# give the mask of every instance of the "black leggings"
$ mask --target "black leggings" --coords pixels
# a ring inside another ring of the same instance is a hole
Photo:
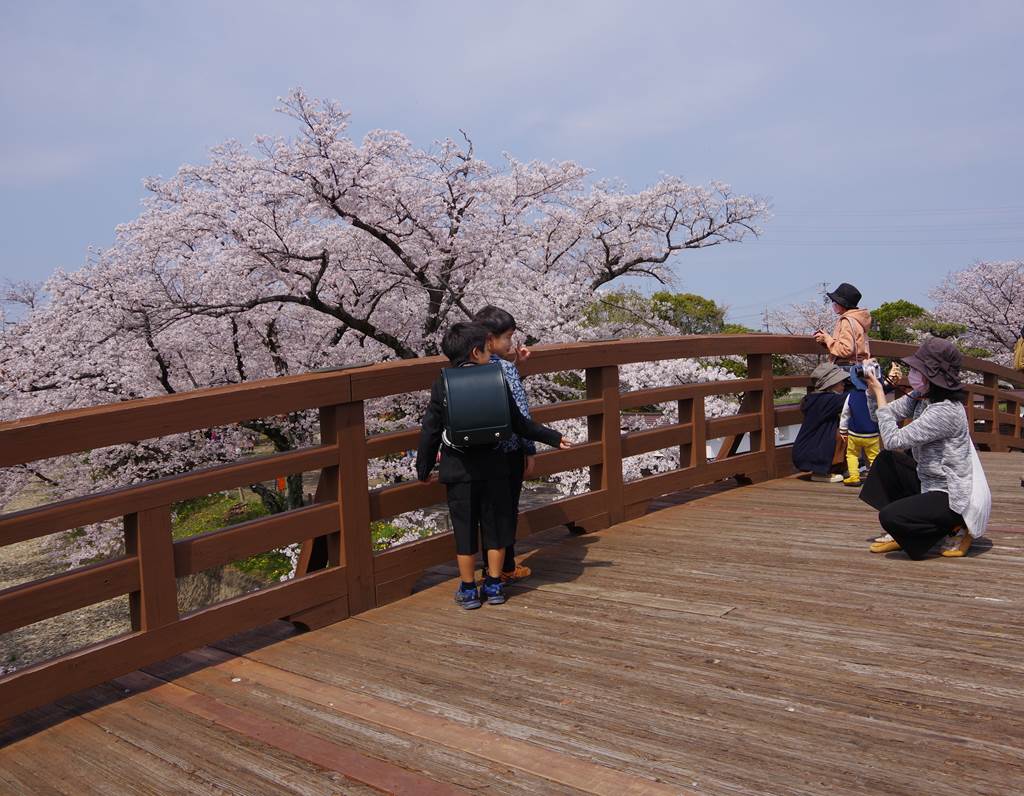
[[[928,550],[955,528],[964,524],[962,516],[949,508],[948,493],[936,491],[922,493],[914,459],[905,452],[885,450],[877,456],[860,493],[860,498],[879,511],[879,522],[912,560],[923,559]]]
[[[513,508],[517,524],[519,505],[524,480],[525,460],[524,454],[521,450],[509,453],[510,485],[512,496]],[[502,565],[502,572],[513,572],[516,567],[514,542],[506,547],[504,561]],[[486,551],[482,551],[483,570],[486,575],[488,566],[486,555]]]

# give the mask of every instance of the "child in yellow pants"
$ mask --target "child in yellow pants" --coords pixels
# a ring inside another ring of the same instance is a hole
[[[859,472],[860,454],[863,450],[869,469],[881,449],[881,440],[879,435],[869,436],[860,436],[849,432],[846,436],[847,440],[846,457],[848,472],[848,476],[843,483],[849,486],[859,486],[861,481]]]
[[[852,388],[847,394],[847,400],[840,417],[840,432],[846,439],[846,456],[848,473],[843,482],[845,486],[856,487],[861,486],[860,469],[860,452],[864,452],[869,469],[881,449],[881,440],[877,423],[871,419],[868,409],[865,389],[858,389],[858,381],[863,384],[860,379],[856,379],[851,375]]]

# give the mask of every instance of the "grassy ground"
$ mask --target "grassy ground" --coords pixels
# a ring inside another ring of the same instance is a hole
[[[172,534],[175,539],[180,539],[259,518],[269,513],[255,494],[245,491],[241,493],[241,500],[237,491],[222,493],[217,493],[174,504],[172,516]],[[269,551],[235,562],[233,566],[243,572],[268,581],[276,581],[289,572],[291,567],[288,557],[279,551]]]
[[[775,406],[782,406],[795,405],[800,403],[806,394],[806,390],[790,390],[784,395],[775,395]]]
[[[269,513],[257,496],[245,489],[239,498],[238,491],[214,494],[180,502],[173,507],[172,524],[172,535],[177,540],[265,516]],[[277,551],[269,551],[233,563],[235,568],[250,575],[275,582],[290,571],[290,562],[287,556]],[[371,536],[375,552],[385,550],[407,534],[408,530],[386,522],[376,522],[371,525]]]

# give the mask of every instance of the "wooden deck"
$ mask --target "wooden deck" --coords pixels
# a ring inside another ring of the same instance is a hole
[[[536,575],[513,592],[507,605],[466,612],[453,606],[451,581],[318,631],[295,636],[284,623],[203,649],[23,716],[0,737],[0,791],[7,793],[211,793],[270,794],[402,793],[801,794],[1014,794],[1024,790],[1024,455],[982,454],[995,497],[992,532],[966,559],[907,560],[902,554],[870,555],[865,548],[876,531],[874,515],[850,489],[789,478],[735,489],[707,489],[696,498],[586,537],[541,533],[528,559]]]

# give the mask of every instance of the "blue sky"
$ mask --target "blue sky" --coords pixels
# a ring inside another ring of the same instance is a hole
[[[353,134],[376,128],[399,129],[422,146],[466,128],[487,160],[507,151],[519,159],[574,160],[638,189],[669,172],[696,182],[724,179],[738,191],[770,196],[776,210],[760,241],[686,253],[676,261],[681,287],[732,305],[732,318],[757,326],[760,309],[820,295],[819,282],[852,281],[862,289],[868,307],[899,296],[927,304],[927,290],[946,273],[977,260],[1024,258],[1024,95],[1019,48],[1024,38],[1024,3],[652,2],[269,3],[253,2],[8,3],[0,27],[0,221],[3,237],[0,276],[41,280],[58,266],[73,270],[85,261],[88,246],[109,244],[115,225],[138,214],[142,178],[204,159],[207,148],[230,137],[249,142],[257,133],[289,133],[287,121],[273,112],[275,100],[293,85],[340,101],[353,112]]]

